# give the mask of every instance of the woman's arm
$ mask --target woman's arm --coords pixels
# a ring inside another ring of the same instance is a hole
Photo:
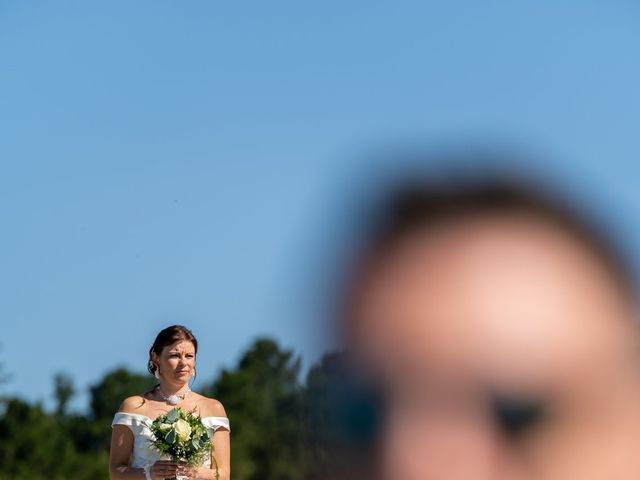
[[[115,424],[112,427],[112,432],[109,465],[109,480],[147,479],[143,468],[134,468],[129,466],[130,459],[133,453],[134,435],[131,429],[127,425]],[[155,480],[167,478],[175,476],[177,469],[177,464],[172,461],[157,461],[151,466],[150,473],[151,478]],[[126,413],[137,413],[140,406],[144,404],[144,399],[140,396],[133,396],[125,399],[121,405],[119,411]]]
[[[146,479],[144,469],[130,467],[129,462],[133,447],[134,438],[132,433],[128,427],[123,425],[114,425],[112,434],[109,465],[109,480]],[[178,469],[176,463],[172,461],[157,461],[152,466],[150,470],[150,475],[152,479],[157,480],[174,477]]]
[[[132,478],[143,479],[145,478],[143,469],[135,468],[135,469],[128,466],[133,447],[134,438],[130,429],[124,425],[113,425],[111,441],[109,464],[109,480],[134,479]]]
[[[230,480],[230,434],[229,430],[223,427],[219,427],[214,433],[211,438],[212,449],[211,468],[203,467],[197,468],[193,473],[195,479],[202,480]],[[203,416],[208,416],[227,417],[225,410],[221,403],[214,399],[206,399],[204,405],[202,405],[201,412]]]
[[[224,429],[218,429],[211,438],[212,448],[211,467],[204,467],[187,468],[186,471],[190,479],[199,480],[230,480],[230,435],[228,430]]]
[[[213,448],[212,463],[212,469],[218,474],[214,478],[217,480],[230,480],[230,432],[225,429],[219,429],[214,434],[211,440]]]
[[[133,433],[129,427],[125,425],[112,425],[112,431],[109,464],[109,476],[110,480],[136,479],[145,479],[144,469],[139,468],[133,468],[129,467],[130,458],[133,451],[134,438]],[[128,413],[135,412],[135,407],[143,403],[142,397],[136,396],[125,398],[118,411]]]

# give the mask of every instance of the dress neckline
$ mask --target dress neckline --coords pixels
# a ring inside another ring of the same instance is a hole
[[[148,416],[141,414],[126,412],[119,411],[115,413],[117,414],[121,414],[135,416],[146,418],[152,422],[156,420]],[[210,418],[223,419],[228,419],[228,417],[214,416],[207,416],[205,417],[200,417],[201,419],[202,420]],[[156,418],[157,419],[160,415]]]

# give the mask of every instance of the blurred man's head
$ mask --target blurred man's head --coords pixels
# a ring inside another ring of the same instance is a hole
[[[351,285],[347,303],[346,328],[349,353],[371,379],[382,387],[385,407],[381,443],[386,478],[407,480],[474,479],[574,479],[633,478],[640,470],[640,369],[635,328],[633,288],[624,264],[613,249],[587,225],[543,194],[513,185],[486,183],[457,186],[415,186],[400,190],[393,196]]]

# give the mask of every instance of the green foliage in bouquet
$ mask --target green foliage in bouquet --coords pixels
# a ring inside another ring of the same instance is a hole
[[[200,465],[211,451],[212,447],[210,440],[212,433],[202,422],[200,416],[177,407],[162,415],[152,422],[151,428],[154,438],[153,445],[161,454],[170,456],[173,460],[185,462],[189,465],[194,466]]]

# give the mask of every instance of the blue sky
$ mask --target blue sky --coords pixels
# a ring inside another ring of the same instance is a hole
[[[311,300],[324,263],[332,258],[319,239],[341,236],[337,220],[368,167],[365,153],[393,145],[449,143],[458,147],[480,143],[503,144],[542,154],[543,163],[536,166],[581,198],[590,209],[601,211],[634,250],[640,202],[637,186],[640,113],[639,8],[633,1],[542,1],[352,2],[70,1],[44,2],[21,0],[0,5],[0,271],[0,360],[13,379],[3,390],[49,402],[53,374],[61,370],[72,375],[81,391],[116,364],[143,370],[149,345],[158,329],[172,323],[189,324],[200,339],[199,373],[206,379],[233,362],[257,335],[271,335],[312,362],[333,342],[321,326],[325,311]],[[81,394],[74,405],[81,409],[87,398]]]

